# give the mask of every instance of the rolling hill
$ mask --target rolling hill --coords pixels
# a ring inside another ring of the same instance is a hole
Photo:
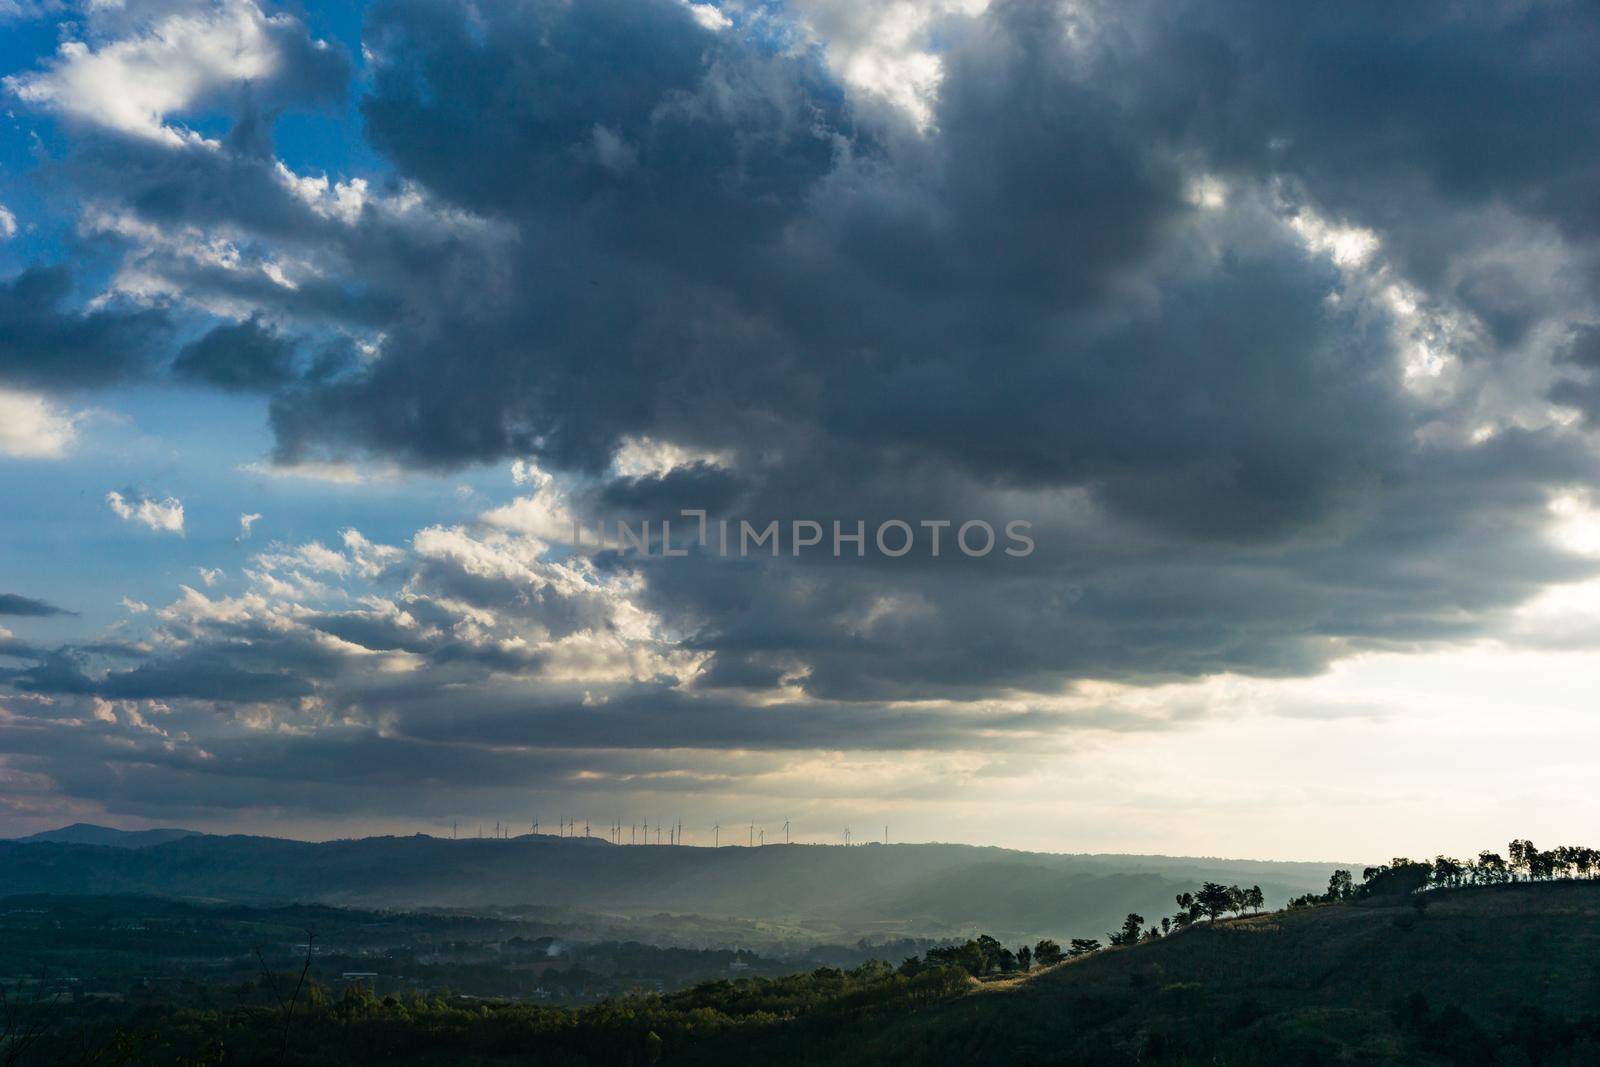
[[[1000,982],[834,1044],[824,1035],[791,1034],[760,1054],[775,1062],[824,1062],[846,1064],[1368,1064],[1591,1064],[1600,1062],[1600,882],[1578,881],[1457,889],[1425,894],[1425,910],[1406,900],[1335,904],[1226,921],[1133,947],[1102,951],[1020,980]],[[727,1050],[707,1045],[681,1062],[727,1062]]]
[[[1051,936],[1102,936],[1131,908],[1159,913],[1170,908],[1173,895],[1206,880],[1261,884],[1270,904],[1325,885],[1332,864],[1282,863],[1146,856],[1064,855],[945,844],[841,846],[793,845],[711,848],[612,845],[598,839],[528,836],[506,840],[383,837],[316,843],[262,837],[193,835],[138,848],[50,841],[0,842],[0,893],[138,893],[245,902],[312,902],[391,907],[445,906],[479,908],[549,905],[643,915],[661,912],[807,923],[823,936],[886,934],[961,935],[983,930],[1014,940]]]
[[[47,843],[93,845],[123,848],[143,848],[197,835],[196,831],[174,828],[158,828],[135,831],[128,831],[85,823],[77,823],[53,830],[45,831],[17,839],[21,843]]]

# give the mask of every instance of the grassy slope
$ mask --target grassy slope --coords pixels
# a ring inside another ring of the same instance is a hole
[[[829,1047],[826,1035],[794,1033],[775,1058],[861,1064],[1166,1063],[1281,1064],[1308,1063],[1600,1063],[1600,1046],[1538,1047],[1554,1029],[1529,1010],[1568,1020],[1600,1009],[1600,883],[1560,883],[1471,889],[1435,894],[1420,920],[1408,904],[1328,906],[1220,923],[1136,947],[1102,952],[1020,981],[1001,983],[851,1039],[846,1047]]]

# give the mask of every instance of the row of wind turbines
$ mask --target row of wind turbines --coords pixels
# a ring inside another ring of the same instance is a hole
[[[656,824],[652,827],[648,820],[627,826],[627,845],[649,844],[675,846],[684,844],[683,820],[679,819],[670,825]],[[590,821],[582,822],[582,835],[578,834],[578,819],[561,815],[557,837],[594,837]],[[752,820],[747,826],[747,847],[765,847],[765,828]],[[606,828],[606,839],[617,846],[623,844],[623,823],[615,819]],[[490,838],[505,839],[512,837],[512,824],[496,820]],[[781,828],[784,844],[791,844],[791,820],[785,819]],[[721,823],[710,826],[713,837],[713,847],[720,847]],[[842,832],[843,843],[848,847],[854,843],[851,827],[846,826]],[[540,821],[536,819],[531,822],[531,834],[540,834]],[[456,840],[459,835],[459,822],[453,822],[451,838]],[[883,827],[883,844],[889,844],[889,826]],[[486,837],[481,822],[477,829],[477,838]],[[654,842],[650,837],[653,828]]]

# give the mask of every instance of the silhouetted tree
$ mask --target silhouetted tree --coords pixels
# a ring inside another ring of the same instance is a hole
[[[1136,913],[1129,913],[1119,931],[1108,934],[1108,940],[1111,945],[1121,946],[1137,944],[1139,940],[1144,918]]]
[[[1524,839],[1513,839],[1508,846],[1509,867],[1513,873],[1513,878],[1519,872],[1531,878],[1534,858],[1537,854],[1537,850],[1530,840]]]
[[[1068,955],[1073,958],[1097,951],[1102,947],[1100,942],[1096,939],[1075,938],[1071,940]]]
[[[1047,938],[1041,940],[1034,946],[1033,953],[1034,959],[1040,967],[1051,966],[1060,962],[1065,957],[1062,948],[1056,941]]]
[[[1015,954],[1017,965],[1019,970],[1026,972],[1030,970],[1033,954],[1029,946],[1024,944],[1015,950]]]
[[[1436,857],[1433,863],[1430,881],[1436,886],[1443,887],[1453,887],[1461,885],[1465,872],[1465,866],[1458,860],[1441,854]]]
[[[1487,851],[1479,852],[1476,864],[1476,880],[1483,884],[1492,884],[1504,882],[1510,879],[1510,872],[1505,861],[1498,853]]]
[[[1203,913],[1213,922],[1232,909],[1234,898],[1229,888],[1218,883],[1206,882],[1193,899]]]
[[[1369,897],[1405,896],[1424,888],[1433,878],[1433,865],[1425,861],[1413,861],[1404,857],[1395,857],[1388,865],[1364,869],[1364,883],[1358,895]]]

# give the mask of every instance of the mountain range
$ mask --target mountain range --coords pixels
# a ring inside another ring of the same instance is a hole
[[[779,845],[740,847],[617,846],[601,839],[528,835],[507,839],[448,839],[423,835],[314,842],[172,830],[126,832],[81,825],[0,844],[0,893],[142,893],[193,899],[247,902],[309,902],[384,907],[446,907],[482,909],[552,906],[643,917],[658,913],[736,918],[795,926],[795,937],[956,936],[979,930],[1014,938],[1101,936],[1132,910],[1154,918],[1172,911],[1174,895],[1209,881],[1261,886],[1269,906],[1325,885],[1334,864],[1155,856],[1057,854],[951,844]]]

